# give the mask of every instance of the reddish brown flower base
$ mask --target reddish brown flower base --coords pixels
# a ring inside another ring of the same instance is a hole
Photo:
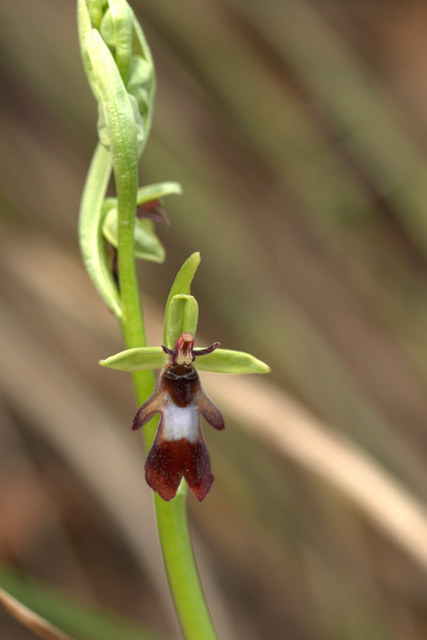
[[[211,487],[214,477],[210,471],[210,461],[206,446],[201,438],[193,444],[184,438],[173,441],[169,441],[156,437],[147,459],[145,467],[145,475],[147,483],[167,502],[175,496],[183,475],[191,491],[200,502],[205,498]]]

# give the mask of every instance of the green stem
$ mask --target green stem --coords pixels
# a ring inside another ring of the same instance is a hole
[[[186,505],[187,489],[181,485],[176,497],[169,503],[163,500],[155,493],[155,503],[159,536],[165,565],[173,598],[184,636],[188,640],[219,640],[211,617],[196,566],[188,525]]]
[[[138,161],[137,155],[130,150],[126,144],[121,146],[125,149],[120,153],[113,154],[113,164],[116,186],[118,209],[118,268],[120,288],[121,310],[121,316],[119,320],[126,347],[130,348],[147,346],[147,341],[140,300],[134,253],[134,232],[138,183],[137,165]],[[132,373],[133,382],[138,403],[142,405],[152,392],[155,383],[153,374],[150,370]],[[155,427],[150,425],[144,434],[151,442],[154,437]]]
[[[187,518],[186,499],[186,489],[179,491],[177,497],[168,504],[155,494],[155,505],[158,529],[165,565],[173,598],[184,635],[187,640],[218,640],[200,581],[192,547]],[[121,303],[121,314],[120,323],[125,343],[127,348],[147,346],[146,337],[140,300],[134,253],[134,226],[137,184],[135,177],[137,172],[120,171],[120,159],[114,167],[115,172],[119,214],[118,251],[118,261]],[[152,392],[154,387],[154,378],[151,371],[139,371],[132,374],[133,382],[138,403],[142,405]],[[155,435],[156,421],[151,421],[144,429],[144,437],[147,450],[150,448]],[[105,182],[105,176],[100,176],[100,183]],[[133,163],[133,158],[127,158],[127,162]]]

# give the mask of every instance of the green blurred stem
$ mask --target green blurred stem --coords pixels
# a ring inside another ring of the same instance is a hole
[[[165,565],[174,602],[186,640],[218,640],[199,577],[194,557],[188,525],[186,505],[187,489],[185,485],[181,485],[176,497],[169,503],[163,500],[155,493],[155,502],[159,534]]]
[[[182,629],[186,640],[218,640],[200,581],[192,547],[187,517],[186,498],[186,487],[181,487],[175,499],[168,503],[155,494],[155,506],[159,536],[165,565],[173,598]],[[137,186],[137,170],[129,171],[129,163],[132,168],[137,159],[121,156],[114,162],[119,218],[118,243],[118,262],[120,289],[120,304],[121,312],[118,318],[127,348],[142,347],[147,346],[147,342],[140,300],[134,253],[134,228]],[[94,193],[98,184],[98,194],[102,191],[104,199],[111,171],[111,161],[107,163],[105,154],[98,148],[94,155],[85,190],[90,193]],[[143,404],[154,389],[155,380],[152,371],[140,371],[131,373],[138,405]],[[157,422],[153,420],[144,427],[143,433],[147,452],[153,441]]]

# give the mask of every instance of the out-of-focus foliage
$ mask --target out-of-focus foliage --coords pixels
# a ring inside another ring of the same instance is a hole
[[[67,594],[48,586],[40,581],[33,581],[15,571],[0,566],[0,579],[3,586],[16,597],[21,605],[32,607],[35,606],[40,613],[46,613],[51,622],[56,620],[75,637],[83,637],[89,640],[131,640],[165,640],[165,636],[159,636],[136,624],[130,624],[128,620],[96,607],[88,607],[72,598]]]
[[[423,640],[427,634],[427,513],[427,330],[427,8],[421,0],[339,2],[335,0],[232,0],[159,2],[136,0],[132,4],[145,30],[156,63],[158,92],[152,133],[139,168],[143,185],[169,179],[182,183],[184,194],[166,200],[171,226],[158,228],[167,257],[163,265],[142,263],[140,273],[151,345],[161,344],[162,310],[173,278],[185,258],[199,250],[203,259],[192,289],[200,304],[198,347],[214,342],[253,353],[273,367],[268,379],[243,383],[203,376],[204,389],[223,407],[228,427],[223,434],[207,433],[216,481],[205,504],[190,506],[204,578],[222,639],[273,640]],[[176,634],[155,538],[149,491],[143,480],[143,440],[129,430],[135,408],[128,374],[101,369],[97,361],[123,348],[115,322],[90,285],[77,252],[77,211],[88,164],[96,141],[96,107],[86,83],[78,48],[74,2],[67,0],[18,0],[0,5],[1,52],[0,239],[0,388],[0,560],[169,635]],[[5,617],[0,617],[0,636],[19,640],[30,636]]]

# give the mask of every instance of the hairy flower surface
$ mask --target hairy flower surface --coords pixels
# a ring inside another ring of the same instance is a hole
[[[212,352],[219,345],[215,342],[210,348],[201,350],[193,349],[194,339],[191,333],[182,333],[173,349],[162,348],[170,357],[170,362],[163,367],[152,395],[141,407],[134,418],[132,429],[138,429],[147,423],[155,414],[160,413],[160,419],[156,434],[145,465],[145,477],[149,486],[168,502],[175,496],[182,476],[191,491],[199,501],[203,500],[209,491],[214,479],[211,471],[210,460],[201,428],[201,415],[214,428],[221,430],[225,427],[224,419],[220,411],[204,392],[197,372],[193,365],[195,357]]]

